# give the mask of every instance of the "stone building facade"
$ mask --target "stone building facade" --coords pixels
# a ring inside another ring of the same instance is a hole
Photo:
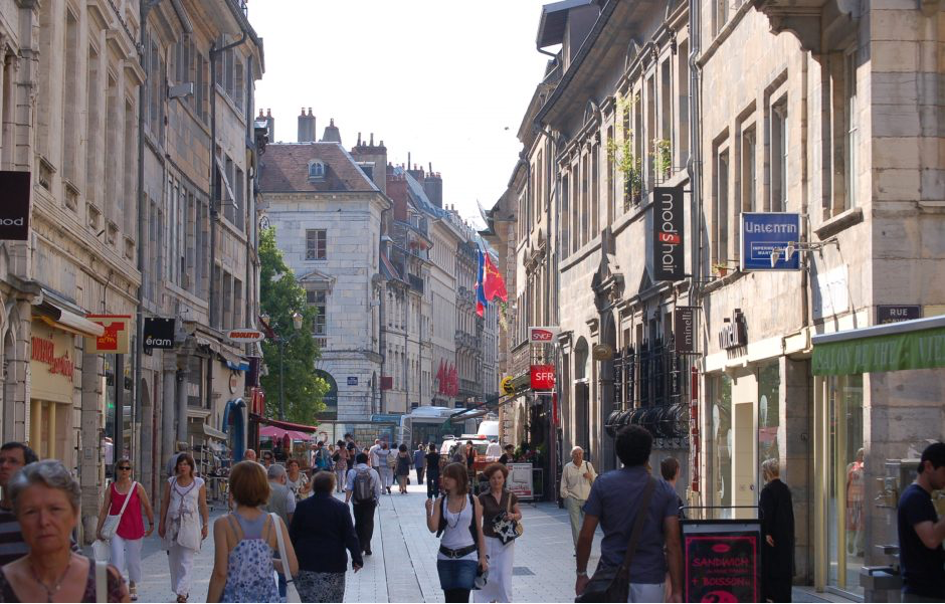
[[[261,76],[261,45],[248,23],[244,6],[234,1],[165,3],[142,15],[137,3],[124,0],[113,2],[5,3],[0,9],[0,37],[3,55],[1,169],[31,172],[30,238],[25,242],[4,241],[0,273],[4,336],[3,439],[27,441],[41,457],[57,458],[76,471],[83,489],[84,529],[94,522],[108,465],[119,455],[130,455],[139,469],[138,479],[154,492],[163,481],[160,468],[175,439],[190,440],[163,422],[189,392],[175,390],[179,366],[160,351],[143,351],[141,333],[144,317],[177,318],[178,329],[186,330],[187,318],[178,298],[188,298],[191,324],[213,324],[199,313],[201,294],[177,296],[171,282],[185,274],[211,275],[209,256],[194,240],[206,242],[208,212],[181,227],[174,212],[208,204],[211,147],[208,133],[211,104],[208,52],[211,41],[229,34],[233,40],[247,31],[238,61],[228,54],[217,100],[230,105],[232,116],[217,109],[218,139],[244,175],[253,173],[252,84]],[[218,258],[246,286],[221,299],[220,316],[253,316],[256,269],[250,260],[256,245],[247,231],[235,246],[224,234],[217,238]],[[220,437],[221,394],[231,382],[230,371],[213,370],[215,359],[207,361],[207,379],[200,381],[199,445],[210,431]],[[231,188],[247,223],[253,225],[250,177],[244,176],[243,186]],[[205,335],[225,355],[219,328]],[[113,459],[105,459],[105,435],[115,438]],[[227,357],[234,361],[245,351],[234,348]],[[117,343],[125,353],[108,352]]]
[[[379,266],[382,217],[392,205],[377,183],[386,181],[386,164],[380,165],[370,178],[352,154],[341,145],[339,132],[332,122],[325,130],[322,141],[269,144],[261,165],[259,184],[263,211],[276,231],[276,240],[286,262],[308,293],[308,302],[318,308],[320,318],[315,326],[321,354],[316,367],[337,396],[329,398],[324,419],[342,421],[369,421],[372,414],[380,412],[383,355],[381,351],[381,307],[384,290]]]

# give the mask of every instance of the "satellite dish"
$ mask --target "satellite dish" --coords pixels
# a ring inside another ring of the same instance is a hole
[[[614,355],[614,348],[607,344],[596,344],[592,350],[592,356],[594,360],[601,361],[607,361],[612,359]]]

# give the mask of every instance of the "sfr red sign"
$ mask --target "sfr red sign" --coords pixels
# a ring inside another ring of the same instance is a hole
[[[554,390],[555,382],[555,369],[554,365],[532,365],[530,374],[532,391],[549,391]]]

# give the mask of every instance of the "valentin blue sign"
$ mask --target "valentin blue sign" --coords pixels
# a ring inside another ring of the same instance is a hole
[[[800,251],[795,251],[790,258],[785,258],[785,248],[792,243],[797,247],[800,234],[800,215],[796,213],[742,213],[741,230],[742,251],[741,258],[741,267],[742,271],[800,270]],[[772,267],[771,258],[773,250],[778,250],[780,257]]]

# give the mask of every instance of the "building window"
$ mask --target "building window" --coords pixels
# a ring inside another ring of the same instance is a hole
[[[309,162],[308,167],[308,177],[310,181],[319,180],[324,179],[325,175],[325,164],[320,161],[313,161],[315,160]]]
[[[856,50],[855,46],[844,57],[844,120],[845,124],[844,131],[845,164],[844,171],[846,180],[845,185],[843,211],[856,207],[856,175],[857,119],[857,101]]]
[[[320,229],[316,230],[306,230],[306,260],[324,260],[327,256],[327,231]]]
[[[323,336],[327,335],[327,292],[323,290],[318,290],[314,291],[307,291],[307,302],[316,309],[317,313],[314,321],[313,332],[314,336]]]
[[[729,221],[730,217],[729,198],[729,149],[717,149],[715,153],[715,210],[714,215],[715,263],[724,264],[728,261],[729,245]]]
[[[718,35],[723,27],[728,22],[729,0],[714,0],[713,7],[713,15],[714,35]]]
[[[787,207],[787,155],[788,151],[787,108],[786,98],[783,98],[772,105],[770,115],[770,180],[771,185],[770,212],[785,212]]]
[[[758,210],[756,203],[757,178],[756,163],[756,128],[752,126],[742,131],[740,152],[741,156],[740,182],[741,186],[741,207],[743,211],[753,212]]]
[[[566,174],[562,176],[561,193],[561,239],[562,255],[564,259],[569,256],[570,231],[569,188],[569,176]]]

